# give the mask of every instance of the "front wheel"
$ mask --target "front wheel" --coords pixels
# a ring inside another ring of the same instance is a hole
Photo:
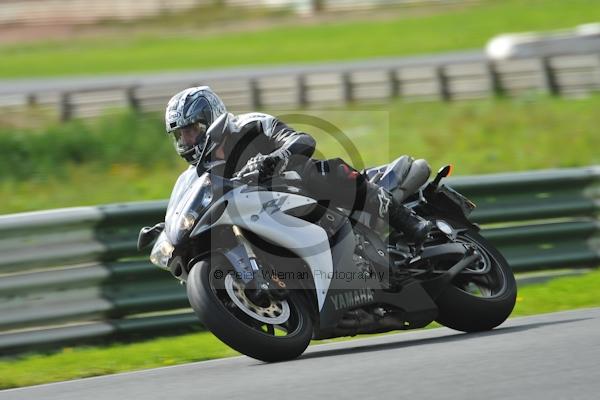
[[[246,294],[243,282],[237,278],[227,258],[214,254],[210,258],[197,262],[190,271],[186,285],[189,302],[197,316],[206,327],[222,341],[234,349],[250,357],[269,362],[282,361],[295,358],[302,354],[311,340],[313,327],[309,312],[303,298],[293,290],[285,300],[270,300],[260,304],[256,304],[250,300]]]
[[[474,230],[467,230],[458,234],[456,241],[474,246],[482,256],[482,260],[478,268],[490,271],[482,275],[463,273],[456,276],[452,283],[436,300],[439,310],[437,322],[450,328],[466,332],[473,332],[489,330],[499,325],[506,320],[512,311],[516,301],[517,289],[514,275],[506,260],[494,246]]]

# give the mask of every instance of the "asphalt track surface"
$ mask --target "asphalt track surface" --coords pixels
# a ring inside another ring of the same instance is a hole
[[[395,334],[351,341],[312,346],[297,360],[281,363],[267,364],[244,356],[107,376],[1,391],[0,399],[54,400],[139,399],[234,399],[305,398],[334,399],[517,399],[570,399],[600,399],[600,308],[596,308],[512,319],[493,331],[475,334],[464,334],[444,328]]]

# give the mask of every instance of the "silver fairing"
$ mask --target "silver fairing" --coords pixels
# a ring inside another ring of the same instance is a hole
[[[213,227],[227,225],[236,225],[254,233],[281,247],[288,249],[301,257],[311,270],[313,277],[319,309],[323,307],[327,292],[330,285],[333,271],[333,262],[327,234],[324,229],[316,225],[285,213],[285,211],[302,206],[316,203],[315,199],[290,193],[266,191],[248,191],[248,186],[241,186],[226,194],[223,198],[228,201],[228,205],[219,219],[214,223]],[[192,237],[200,233],[204,228],[198,225],[190,235]]]
[[[193,193],[198,191],[193,189],[198,187],[199,178],[194,167],[190,167],[180,175],[171,193],[165,216],[165,227],[157,239],[151,251],[150,260],[154,265],[164,269],[168,269],[168,264],[174,249],[174,245],[179,242],[183,234],[179,228],[181,215],[186,213],[182,213],[189,201],[183,201],[184,198],[189,199]]]
[[[196,172],[196,167],[190,167],[180,174],[177,180],[171,193],[167,208],[165,219],[166,222],[170,220],[177,206],[181,199],[190,188],[199,178]]]
[[[208,172],[198,176],[197,171],[195,167],[191,167],[180,175],[175,185],[167,208],[165,220],[165,231],[169,239],[173,245],[177,245],[191,230],[194,226],[199,218],[213,200],[213,193],[212,189],[211,176]]]
[[[284,213],[286,211],[301,206],[317,203],[314,199],[296,194],[267,191],[249,191],[247,185],[242,185],[226,194],[223,199],[229,203],[222,215],[210,228],[227,225],[237,225],[299,255],[310,268],[313,276],[319,309],[323,307],[333,270],[333,263],[327,233],[320,227],[311,223]],[[191,167],[180,175],[171,194],[165,218],[165,232],[170,243],[176,246],[187,232],[181,228],[187,215],[198,216],[213,198],[204,191],[210,190],[210,175],[206,173],[198,177],[196,169]],[[198,223],[190,233],[190,237],[194,237],[208,228]]]

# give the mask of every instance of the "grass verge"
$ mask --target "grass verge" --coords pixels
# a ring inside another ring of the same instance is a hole
[[[383,164],[404,153],[427,159],[434,169],[448,162],[454,163],[458,175],[590,165],[600,163],[600,113],[600,94],[586,99],[574,100],[560,98],[534,97],[515,99],[494,99],[448,103],[408,103],[400,100],[384,105],[355,105],[347,109],[310,112],[336,125],[357,150],[353,155],[344,148],[340,139],[317,128],[292,122],[291,126],[312,133],[318,141],[316,156],[344,158],[358,167]],[[0,214],[51,208],[167,198],[179,172],[185,168],[185,163],[175,155],[170,139],[165,136],[161,115],[120,114],[96,120],[70,122],[63,125],[22,128],[11,126],[0,129]]]
[[[404,8],[389,8],[390,18],[374,21],[332,21],[310,25],[295,24],[252,31],[202,33],[187,29],[177,29],[177,23],[159,31],[134,30],[130,32],[120,32],[111,36],[83,37],[23,44],[9,44],[0,46],[0,78],[25,78],[37,76],[63,76],[89,74],[102,74],[213,68],[221,67],[353,59],[429,53],[482,47],[492,36],[507,32],[571,28],[575,25],[600,19],[600,8],[595,0],[548,1],[544,0],[516,0],[488,1],[471,4],[460,9],[450,8],[425,15],[406,13]]]
[[[131,344],[116,344],[104,347],[67,347],[51,355],[31,354],[15,358],[0,359],[0,389],[38,384],[127,371],[144,369],[233,356],[238,354],[223,344],[210,333],[204,332],[174,337],[162,338]],[[524,316],[579,308],[600,306],[600,270],[595,270],[584,275],[573,277],[558,278],[549,282],[519,288],[516,306],[512,316]]]

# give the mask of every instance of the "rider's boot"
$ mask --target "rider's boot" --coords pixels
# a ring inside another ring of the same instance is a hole
[[[385,220],[387,219],[390,226],[397,231],[401,232],[410,240],[419,246],[426,240],[433,227],[432,223],[420,217],[414,212],[397,201],[393,197],[387,190],[373,183],[366,181],[366,194],[365,209],[372,214],[376,215]]]

